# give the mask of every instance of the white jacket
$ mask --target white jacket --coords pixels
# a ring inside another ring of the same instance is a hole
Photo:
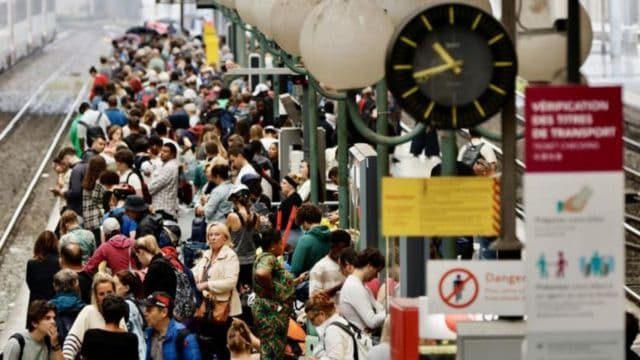
[[[322,346],[322,350],[317,355],[319,356],[319,360],[350,360],[354,359],[354,347],[353,338],[344,330],[340,326],[330,325],[335,322],[339,322],[347,326],[348,326],[348,322],[336,312],[334,315],[333,315],[317,328],[320,338]],[[359,354],[359,359],[364,359],[363,354]]]

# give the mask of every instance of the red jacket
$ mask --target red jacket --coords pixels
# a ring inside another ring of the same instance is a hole
[[[114,274],[122,270],[127,270],[135,268],[134,256],[131,252],[136,241],[121,234],[119,234],[114,236],[106,242],[100,245],[84,267],[84,271],[92,275],[96,272],[99,265],[102,261],[106,261],[108,266]]]

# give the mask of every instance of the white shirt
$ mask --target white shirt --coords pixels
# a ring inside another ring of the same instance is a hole
[[[321,337],[322,349],[317,355],[319,356],[319,360],[347,360],[354,359],[353,338],[344,330],[336,325],[329,325],[335,322],[339,322],[348,326],[347,321],[337,313],[335,313],[316,329]],[[365,359],[364,354],[359,354],[359,359]]]
[[[352,324],[356,326],[361,330],[380,328],[383,324],[386,317],[386,312],[380,303],[378,303],[371,293],[357,276],[351,275],[347,277],[341,290],[339,306],[341,315]]]
[[[136,192],[136,195],[141,196],[142,196],[142,185],[141,180],[137,174],[135,173],[130,169],[125,172],[121,174],[120,175],[120,183],[123,184],[128,184],[132,186]]]
[[[253,167],[248,161],[239,171],[235,179],[234,184],[236,185],[241,184],[241,180],[244,175],[249,174],[254,174],[258,175],[258,174]]]
[[[333,260],[327,255],[317,262],[310,270],[309,287],[309,295],[310,297],[316,294],[333,288],[342,283],[345,279],[340,270],[339,264]],[[337,295],[334,298],[335,301],[337,299]]]

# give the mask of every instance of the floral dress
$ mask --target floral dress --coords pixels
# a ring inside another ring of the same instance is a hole
[[[287,335],[289,320],[295,296],[295,289],[294,278],[284,267],[282,263],[272,254],[268,252],[264,252],[258,256],[254,264],[254,274],[259,270],[270,270],[272,275],[272,284],[274,291],[270,297],[260,296],[268,292],[258,282],[254,281],[254,287],[256,294],[256,299],[252,306],[252,311],[257,334],[261,341],[261,351],[263,360],[275,359],[281,359],[287,342]]]

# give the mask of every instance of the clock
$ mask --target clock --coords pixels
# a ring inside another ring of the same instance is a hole
[[[389,48],[386,60],[386,78],[389,89],[403,109],[418,121],[440,129],[470,128],[480,124],[499,112],[514,90],[517,72],[517,60],[515,48],[502,24],[491,15],[477,8],[462,4],[447,4],[428,8],[407,21],[395,34]]]

